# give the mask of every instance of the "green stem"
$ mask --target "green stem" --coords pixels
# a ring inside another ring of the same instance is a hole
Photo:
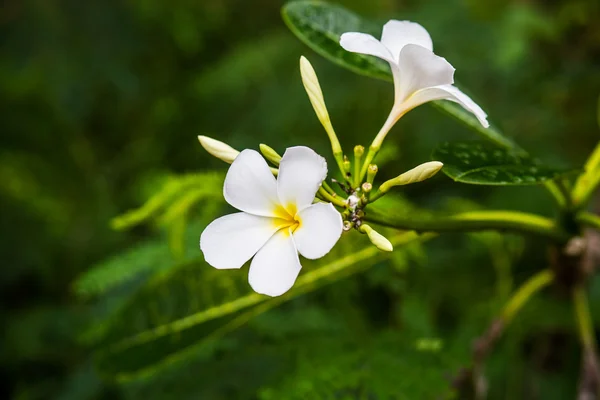
[[[550,219],[538,215],[514,211],[494,210],[465,212],[447,216],[431,217],[427,218],[422,215],[407,214],[403,216],[385,214],[375,209],[369,210],[364,220],[385,226],[403,230],[414,230],[422,232],[480,231],[491,230],[505,230],[536,234],[560,242],[565,242],[570,238],[569,234]]]
[[[337,194],[325,180],[322,183],[322,187],[328,192],[333,195],[337,195]]]
[[[584,211],[579,213],[576,216],[576,221],[582,224],[584,224],[592,227],[596,229],[600,229],[600,216],[587,212]]]
[[[375,194],[371,195],[370,200],[371,203],[374,202],[385,194],[387,192],[383,192],[380,190],[378,190]]]
[[[578,285],[573,292],[573,298],[576,317],[578,324],[578,328],[580,339],[584,348],[586,349],[595,350],[596,346],[595,336],[587,295],[584,288]]]
[[[360,173],[358,177],[358,181],[361,182],[363,181],[367,173],[368,167],[375,157],[377,153],[379,150],[379,148],[374,148],[371,144],[368,151],[364,161],[360,170]]]
[[[391,129],[397,121],[403,114],[398,112],[394,107],[390,114],[382,127],[378,133],[370,146],[367,154],[360,171],[359,182],[362,182],[364,179],[369,165],[373,160],[380,149],[383,142],[385,138]]]
[[[344,166],[344,158],[343,153],[340,149],[340,151],[334,151],[333,154],[343,179],[344,180],[350,183],[347,176],[346,172],[346,168]]]
[[[564,186],[564,185],[558,183],[554,181],[546,181],[544,184],[546,188],[550,193],[556,201],[559,208],[566,208],[570,203],[570,195]]]
[[[543,270],[530,278],[522,285],[518,289],[506,304],[502,312],[501,316],[504,322],[508,323],[513,319],[516,314],[529,299],[534,294],[551,283],[554,279],[554,274],[549,270]]]
[[[321,186],[318,191],[317,193],[321,195],[324,199],[340,207],[345,208],[347,207],[347,203],[343,200],[329,193]]]

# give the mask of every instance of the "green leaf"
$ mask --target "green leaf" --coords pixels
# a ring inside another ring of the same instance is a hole
[[[347,52],[339,44],[339,37],[346,32],[359,32],[368,33],[377,37],[381,35],[382,26],[367,20],[340,6],[318,1],[296,1],[284,5],[282,9],[282,16],[289,29],[302,41],[316,52],[335,63],[356,73],[367,76],[392,82],[392,75],[388,64],[384,61],[375,57]],[[484,128],[473,115],[455,103],[447,101],[433,101],[434,107],[450,115],[470,128],[482,137],[498,146],[518,152],[525,153],[513,140],[505,136],[495,127]]]
[[[271,298],[252,292],[247,282],[247,269],[222,271],[214,269],[200,260],[166,271],[152,279],[135,293],[130,300],[99,329],[103,333],[96,356],[99,371],[106,376],[124,381],[145,376],[194,354],[210,343],[210,339],[218,337],[237,328],[256,315],[299,295],[316,289],[325,284],[369,267],[389,257],[389,253],[380,252],[361,235],[352,235],[343,239],[330,254],[318,261],[303,260],[303,272],[290,292],[280,297]],[[396,247],[418,240],[425,240],[431,236],[420,236],[413,232],[406,232],[390,238]]]
[[[162,188],[139,208],[131,210],[115,218],[111,222],[112,229],[121,230],[129,229],[135,226],[148,221],[162,213],[161,222],[168,224],[182,214],[186,213],[189,208],[204,198],[209,198],[214,201],[222,201],[222,189],[224,174],[219,172],[203,172],[170,177]]]
[[[76,280],[73,287],[76,294],[85,297],[101,294],[125,282],[129,281],[143,273],[150,273],[171,266],[174,262],[169,246],[162,240],[156,240],[143,243],[132,248],[122,253],[116,255],[92,267]]]
[[[550,167],[540,164],[533,159],[525,156],[517,155],[507,150],[497,148],[481,142],[446,142],[437,147],[432,154],[433,159],[444,162],[443,172],[457,182],[484,185],[535,185],[571,173],[575,169],[570,169]]]

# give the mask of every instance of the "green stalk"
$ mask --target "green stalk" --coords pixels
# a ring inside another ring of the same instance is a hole
[[[573,298],[576,318],[577,320],[580,339],[584,348],[590,350],[596,350],[596,343],[594,329],[588,302],[587,295],[584,288],[578,285],[573,292]]]
[[[398,114],[393,108],[390,114],[382,127],[371,144],[369,148],[368,152],[361,168],[359,178],[359,182],[363,181],[367,172],[368,167],[374,159],[380,149],[383,142],[385,138],[391,129],[398,120],[404,114],[402,113]]]
[[[360,179],[360,171],[362,159],[364,152],[364,147],[359,145],[354,147],[353,181],[353,188],[358,188],[362,182],[362,179]]]
[[[544,270],[539,272],[530,278],[522,285],[518,289],[506,304],[501,315],[502,319],[505,323],[509,323],[532,295],[551,283],[554,279],[554,274],[549,270]]]
[[[414,216],[408,215],[402,216],[383,214],[376,209],[370,209],[363,220],[402,230],[415,230],[421,232],[481,231],[490,230],[513,231],[536,234],[560,242],[565,242],[571,237],[568,233],[549,218],[522,212],[498,210],[465,212],[451,215],[436,217],[425,217],[421,215]]]
[[[546,181],[544,184],[546,188],[554,198],[560,208],[565,208],[569,205],[570,201],[570,196],[564,187],[564,186],[554,181]]]
[[[600,229],[600,216],[588,212],[582,211],[584,212],[579,212],[576,216],[576,221],[582,224],[587,225],[596,229]]]
[[[322,187],[328,192],[332,195],[336,196],[337,194],[325,180],[322,183]]]
[[[321,195],[325,200],[330,202],[340,207],[344,208],[348,207],[345,201],[340,198],[336,197],[333,195],[329,193],[321,186],[318,191],[317,194]]]

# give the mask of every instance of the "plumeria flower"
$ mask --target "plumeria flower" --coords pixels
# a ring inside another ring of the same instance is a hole
[[[453,101],[475,115],[483,127],[489,127],[486,113],[470,98],[453,85],[454,68],[447,60],[434,54],[432,40],[425,28],[415,22],[391,20],[384,25],[381,40],[377,40],[373,36],[363,33],[351,32],[343,34],[340,39],[340,45],[346,50],[351,52],[375,56],[388,62],[392,71],[395,89],[395,100],[393,108],[387,123],[387,130],[405,113],[422,104],[430,101],[443,99]]]
[[[272,296],[280,296],[292,287],[301,269],[298,252],[307,259],[317,259],[328,253],[340,238],[343,226],[341,214],[329,203],[313,203],[316,193],[327,174],[326,160],[309,148],[300,146],[288,148],[280,161],[278,176],[276,180],[261,154],[253,150],[243,150],[234,160],[226,175],[223,192],[226,201],[241,212],[224,216],[212,222],[201,234],[200,247],[207,262],[217,269],[238,269],[252,257],[249,273],[249,283],[256,292]]]

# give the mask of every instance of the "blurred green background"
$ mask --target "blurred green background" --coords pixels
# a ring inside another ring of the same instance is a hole
[[[163,250],[173,233],[159,223],[141,224],[128,231],[112,230],[110,219],[141,204],[177,174],[226,169],[226,165],[208,155],[196,142],[198,133],[214,137],[242,150],[265,142],[280,152],[292,145],[306,145],[327,156],[328,140],[314,115],[299,78],[299,56],[309,57],[319,76],[334,126],[347,150],[356,144],[368,145],[390,110],[393,95],[390,84],[351,74],[316,55],[291,34],[280,18],[281,0],[90,1],[5,0],[0,8],[0,96],[2,128],[0,155],[1,252],[4,260],[0,273],[2,343],[2,399],[149,399],[428,398],[433,381],[467,363],[472,338],[483,331],[513,287],[547,263],[545,242],[503,235],[445,235],[433,242],[411,247],[359,274],[338,281],[265,312],[234,332],[213,338],[211,351],[196,352],[181,362],[134,381],[122,382],[105,377],[93,367],[89,332],[114,309],[110,299],[123,299],[140,289],[155,272],[167,270],[180,261],[200,257],[197,241],[205,223],[228,210],[207,198],[186,209],[185,246]],[[456,67],[456,81],[488,112],[490,120],[538,157],[555,164],[581,166],[598,139],[597,110],[600,81],[600,3],[596,0],[511,1],[443,0],[428,1],[346,0],[337,2],[380,23],[392,18],[416,20],[430,30],[436,50]],[[551,292],[524,310],[489,360],[487,371],[492,399],[573,399],[579,368],[579,353],[567,303]],[[431,208],[462,207],[457,195],[489,207],[535,211],[552,216],[553,204],[549,195],[538,187],[495,188],[459,185],[440,175],[431,181],[406,188],[403,194],[414,203]],[[395,150],[378,178],[390,177],[427,160],[434,145],[445,140],[474,138],[466,128],[426,105],[408,113],[390,134],[387,146]],[[74,289],[74,281],[89,269],[104,266],[108,259],[116,275],[152,264],[151,272],[133,274],[112,290],[85,297]],[[147,246],[139,257],[129,249]],[[181,301],[194,302],[194,291]],[[591,294],[600,302],[600,288]]]

